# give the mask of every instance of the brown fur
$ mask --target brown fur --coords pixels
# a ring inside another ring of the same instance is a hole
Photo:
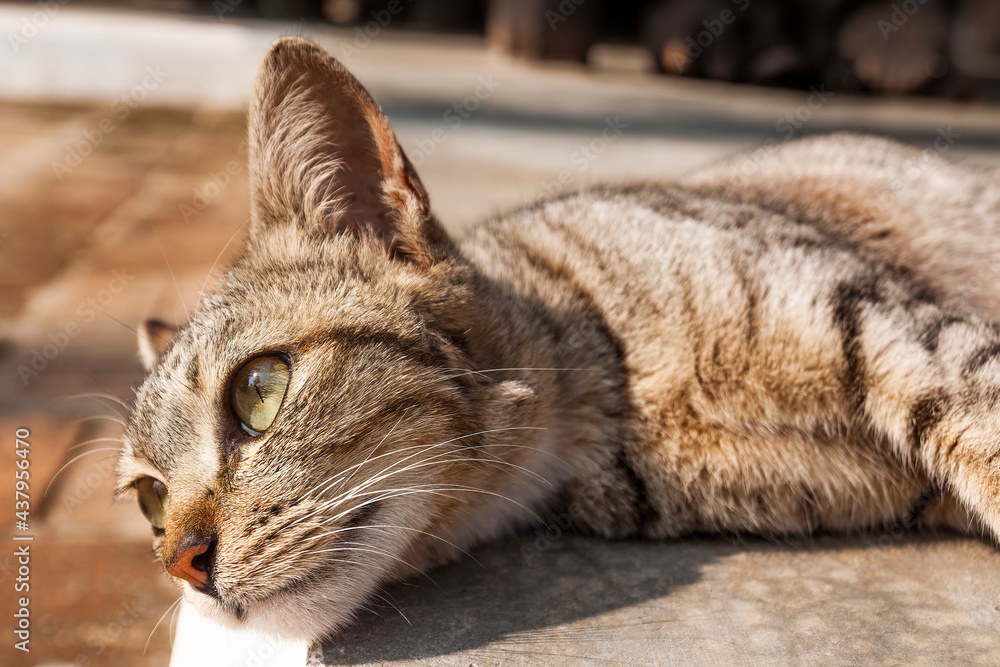
[[[157,344],[144,346],[150,368],[129,421],[120,468],[124,494],[143,476],[161,480],[169,490],[165,529],[153,542],[167,568],[192,544],[208,545],[209,590],[184,589],[204,613],[272,633],[313,639],[337,630],[382,583],[425,569],[554,507],[565,507],[597,535],[663,538],[704,530],[750,531],[763,534],[870,528],[899,521],[939,485],[946,493],[926,513],[936,521],[1000,532],[1000,466],[997,455],[1000,291],[976,276],[997,250],[1000,198],[997,173],[971,171],[876,138],[838,136],[794,143],[703,169],[676,184],[590,189],[530,206],[484,224],[456,245],[432,215],[426,193],[377,105],[350,74],[312,43],[289,37],[275,44],[261,69],[250,117],[253,225],[247,249],[176,337],[155,326]],[[290,360],[290,384],[274,424],[256,438],[242,430],[228,402],[229,379],[250,357],[281,352]]]

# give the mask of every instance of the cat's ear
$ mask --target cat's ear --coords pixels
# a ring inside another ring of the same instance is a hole
[[[253,227],[252,240],[272,226],[293,224],[312,234],[374,234],[392,256],[425,264],[436,260],[449,244],[446,234],[430,213],[427,193],[397,141],[386,115],[359,82],[338,62],[317,45],[300,37],[285,37],[274,43],[264,60],[256,82],[249,117],[249,137]]]
[[[138,335],[139,353],[140,359],[146,371],[151,370],[159,358],[176,336],[177,328],[173,326],[156,319],[149,319],[139,324],[137,331]]]

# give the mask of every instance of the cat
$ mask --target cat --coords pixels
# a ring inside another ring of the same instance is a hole
[[[252,220],[246,248],[184,327],[150,321],[140,328],[140,352],[147,369],[123,434],[119,495],[135,496],[153,528],[154,551],[196,608],[231,625],[313,642],[337,632],[379,587],[455,557],[470,546],[532,523],[554,508],[569,508],[579,525],[598,536],[664,539],[707,530],[770,535],[876,528],[922,511],[921,522],[1000,535],[1000,292],[982,278],[998,256],[1000,173],[952,165],[940,157],[873,137],[836,135],[791,142],[706,167],[673,184],[583,188],[489,220],[457,243],[445,233],[386,116],[357,80],[316,44],[289,36],[271,46],[256,81],[249,117]]]

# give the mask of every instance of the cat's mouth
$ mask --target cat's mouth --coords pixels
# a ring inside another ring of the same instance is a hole
[[[316,574],[310,572],[300,578],[284,583],[279,587],[269,590],[264,594],[249,600],[240,600],[224,596],[214,584],[210,587],[191,587],[198,595],[193,596],[197,606],[211,609],[216,613],[236,622],[241,623],[245,621],[252,610],[258,607],[270,606],[281,602],[285,599],[295,597],[307,589],[309,582],[315,578]]]
[[[202,614],[236,630],[253,630],[267,634],[295,634],[299,629],[293,625],[285,625],[296,618],[295,610],[304,608],[309,595],[310,589],[316,586],[316,578],[320,573],[310,572],[297,579],[287,582],[257,598],[239,601],[227,598],[217,590],[189,599]]]
[[[247,613],[246,608],[243,604],[236,602],[229,602],[221,600],[221,598],[215,598],[217,604],[221,612],[228,615],[235,620],[242,623],[246,618]]]
[[[239,622],[243,621],[246,616],[246,603],[224,598],[216,586],[214,580],[210,577],[207,584],[202,586],[189,585],[196,595],[189,596],[196,605],[203,608],[208,607],[227,617]]]

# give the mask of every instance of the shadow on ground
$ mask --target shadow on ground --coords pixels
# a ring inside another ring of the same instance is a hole
[[[595,628],[585,634],[558,628],[669,595],[675,589],[695,582],[705,561],[734,553],[738,548],[719,541],[670,542],[613,542],[579,536],[564,536],[553,541],[531,535],[512,537],[474,550],[472,557],[432,571],[426,578],[390,588],[373,611],[363,612],[354,625],[325,647],[324,656],[329,664],[354,664],[431,658],[481,649],[501,640],[510,642],[503,647],[503,653],[526,651],[542,661],[547,655],[512,639],[519,636],[552,643],[551,657],[584,657],[560,652],[559,634],[565,640],[571,638],[578,652],[589,641],[608,641],[619,635],[661,634],[663,622],[645,623],[638,619],[626,629],[619,626]]]
[[[666,542],[610,541],[565,535],[542,552],[535,547],[536,535],[517,536],[477,549],[471,558],[432,571],[426,579],[390,588],[383,599],[314,655],[312,664],[410,664],[411,660],[437,665],[711,664],[800,664],[798,660],[822,657],[827,664],[856,664],[860,661],[902,660],[929,665],[938,660],[980,663],[993,653],[1000,612],[991,600],[998,565],[995,551],[980,541],[945,532],[938,535],[926,533],[821,537],[772,542],[757,538],[700,538]],[[957,580],[964,582],[942,594],[937,584]]]

